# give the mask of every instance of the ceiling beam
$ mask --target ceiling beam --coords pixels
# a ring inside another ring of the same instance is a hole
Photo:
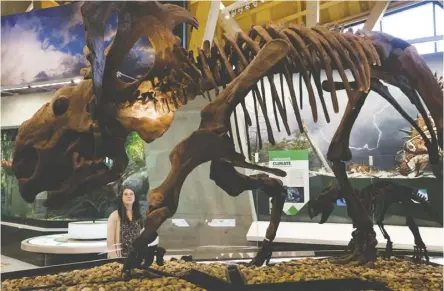
[[[320,17],[320,4],[319,0],[316,0],[312,1],[307,1],[306,4],[307,15],[306,18],[306,26],[308,27],[312,27],[319,23]]]
[[[284,23],[290,22],[297,19],[302,16],[307,15],[307,10],[304,10],[300,12],[283,18],[277,22]],[[331,7],[343,3],[340,1],[329,1],[319,5],[319,11],[325,9],[329,8]],[[312,1],[306,1],[307,5]]]
[[[258,6],[249,10],[248,11],[241,14],[238,14],[234,17],[238,20],[241,19],[245,17],[249,17],[253,14],[256,14],[262,11],[267,9],[269,10],[273,7],[280,4],[285,3],[287,3],[284,1],[269,1],[265,2],[258,2]]]
[[[220,0],[212,0],[210,6],[207,21],[205,27],[204,35],[203,36],[202,45],[205,40],[208,40],[211,44],[213,40],[216,28],[217,22],[218,24],[218,19],[220,12],[221,4],[223,7],[223,5]]]
[[[413,44],[418,43],[435,42],[442,41],[443,39],[443,35],[438,35],[436,36],[424,37],[415,39],[407,40],[408,43]]]
[[[355,23],[363,20],[367,18],[367,16],[371,13],[368,11],[364,11],[364,12],[334,21],[324,24],[327,25],[333,25],[337,24],[342,25],[347,25]],[[424,0],[416,0],[412,1],[396,1],[392,3],[389,6],[386,11],[386,13],[392,12],[397,10],[411,6],[418,3],[422,2]],[[321,7],[322,9],[322,4]]]
[[[363,30],[370,31],[372,31],[377,23],[379,23],[379,22],[384,15],[391,1],[376,1],[376,2],[367,18],[367,19],[364,25]]]
[[[32,1],[28,7],[25,12],[29,12],[33,10],[34,8],[34,1]]]
[[[230,36],[235,37],[237,32],[243,31],[242,30],[236,20],[232,18],[228,12],[226,13],[219,13],[218,21],[221,26],[225,32],[229,34]]]

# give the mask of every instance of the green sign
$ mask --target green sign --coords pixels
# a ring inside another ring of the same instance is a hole
[[[304,160],[308,160],[309,158],[309,154],[308,150],[285,150],[281,151],[269,151],[269,160],[272,161],[284,161],[282,162],[288,161],[288,163],[291,161]]]

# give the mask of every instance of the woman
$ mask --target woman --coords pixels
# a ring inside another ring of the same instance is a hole
[[[112,213],[111,214],[108,220],[107,232],[107,236],[108,258],[112,258],[127,257],[131,250],[133,241],[140,233],[143,227],[143,219],[140,210],[139,203],[135,194],[134,191],[128,188],[124,188],[122,195],[119,195],[117,199],[117,210]]]

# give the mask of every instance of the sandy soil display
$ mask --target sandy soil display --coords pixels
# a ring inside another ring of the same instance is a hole
[[[341,265],[333,264],[326,259],[321,260],[309,259],[294,260],[277,264],[273,266],[254,267],[240,266],[239,268],[248,284],[256,284],[345,278],[358,278],[386,283],[388,288],[395,290],[443,290],[443,267],[420,264],[415,264],[409,261],[395,258],[388,260],[378,259],[374,268],[366,268],[354,265]],[[58,274],[2,281],[2,290],[18,290],[29,287],[63,285],[50,290],[79,291],[132,290],[205,290],[193,284],[174,277],[161,278],[157,279],[136,278],[126,282],[120,280],[122,264],[118,263],[111,263],[101,266],[83,270],[76,270],[69,272],[62,272]],[[180,261],[169,261],[163,266],[152,265],[154,269],[160,270],[176,276],[185,274],[193,268],[221,279],[226,280],[226,264],[218,263],[208,264]],[[141,275],[143,271],[135,270],[134,274]]]
[[[365,268],[361,266],[342,265],[334,264],[327,260],[319,260],[311,259],[295,260],[283,263],[277,264],[271,267],[249,267],[241,266],[240,268],[249,284],[255,284],[279,282],[301,281],[344,278],[359,278],[386,283],[388,288],[395,290],[442,290],[443,286],[443,266],[438,267],[422,264],[415,264],[409,261],[396,258],[385,260],[378,258],[374,268]]]

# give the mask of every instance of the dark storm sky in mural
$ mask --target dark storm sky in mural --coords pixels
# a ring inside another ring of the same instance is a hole
[[[81,3],[77,3],[69,5],[38,10],[27,13],[13,15],[1,18],[1,43],[2,65],[1,72],[2,86],[61,79],[79,76],[81,68],[85,66],[86,60],[83,54],[83,48],[86,44],[82,16],[80,11]],[[133,48],[122,65],[121,72],[133,77],[143,73],[155,60],[148,40],[142,38]],[[117,22],[117,18],[114,14],[108,21],[105,39],[107,46],[114,36]]]
[[[369,156],[373,157],[374,166],[381,170],[395,170],[395,153],[402,148],[406,134],[399,129],[409,129],[410,125],[391,105],[375,92],[370,92],[352,130],[350,140],[350,147],[353,156],[352,161],[368,164]],[[345,110],[348,98],[343,90],[337,92],[339,107],[339,113],[334,113],[329,92],[324,94],[331,122],[326,123],[318,96],[316,100],[318,105],[318,123],[313,122],[307,91],[304,84],[303,97],[303,108],[301,112],[302,119],[308,129],[310,135],[316,145],[325,156],[327,152],[332,138],[339,125]],[[409,100],[398,88],[386,84],[395,99],[412,118],[416,118],[418,111]],[[283,128],[279,133],[276,128],[272,105],[271,94],[266,93],[268,114],[275,138],[278,143],[284,138],[289,138]],[[291,131],[297,132],[298,128],[294,112],[291,108],[289,89],[284,81],[284,96],[286,96],[287,111]],[[432,71],[442,75],[442,55],[438,54],[424,58]],[[249,130],[252,147],[255,148],[257,138],[255,120]],[[251,95],[245,100],[250,116],[254,120],[254,104]],[[265,123],[263,121],[260,125],[263,143],[268,143]],[[293,79],[298,102],[299,102],[299,78],[295,75]],[[279,77],[275,75],[275,83],[280,96],[281,89]],[[341,81],[338,75],[335,71],[334,76],[335,81]],[[322,80],[326,80],[326,76],[322,72]],[[269,86],[266,79],[265,84],[266,91]],[[349,80],[353,79],[349,73]],[[312,85],[315,89],[314,82]]]

